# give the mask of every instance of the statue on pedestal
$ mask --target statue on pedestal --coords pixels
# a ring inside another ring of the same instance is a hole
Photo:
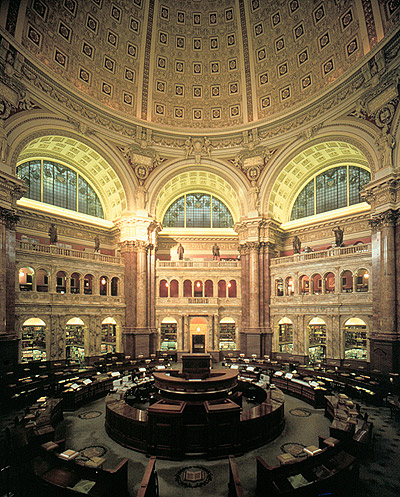
[[[218,245],[216,244],[218,243],[214,243],[213,248],[212,246],[212,251],[213,259],[216,260],[220,257],[220,250]]]
[[[341,226],[338,226],[332,230],[334,232],[335,236],[335,243],[336,247],[341,247],[344,245],[343,240],[343,236],[344,230],[339,227]]]
[[[50,238],[50,244],[56,244],[58,239],[57,228],[54,223],[51,223],[48,234]]]
[[[177,252],[179,260],[183,260],[184,248],[180,242],[177,248]]]
[[[301,248],[301,242],[298,236],[296,235],[293,239],[293,246],[294,254],[300,254]]]

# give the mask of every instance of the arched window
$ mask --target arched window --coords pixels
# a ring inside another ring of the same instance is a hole
[[[164,227],[199,228],[233,228],[233,218],[229,210],[223,202],[212,195],[201,193],[191,193],[183,196],[173,202],[166,212],[163,221]]]
[[[283,286],[283,280],[282,278],[278,278],[276,279],[275,280],[275,295],[278,296],[282,296],[284,295]]]
[[[56,275],[56,292],[64,294],[66,291],[66,273],[63,271],[58,271]]]
[[[351,271],[347,270],[345,270],[342,274],[342,292],[345,293],[352,293],[353,291],[353,275]]]
[[[358,269],[356,273],[356,291],[359,292],[367,292],[369,287],[369,274],[367,270],[365,269]]]
[[[64,165],[53,161],[45,160],[34,160],[22,164],[17,167],[17,176],[26,183],[28,190],[25,196],[31,199],[97,217],[103,218],[104,216],[101,203],[95,191],[81,175]]]
[[[36,288],[37,292],[48,292],[49,288],[48,286],[49,282],[49,272],[43,269],[39,269],[37,272],[36,277]]]
[[[332,272],[328,272],[325,276],[325,292],[326,294],[335,292],[335,276]]]
[[[226,298],[226,282],[225,280],[221,280],[219,281],[218,282],[218,297],[221,298]]]
[[[32,291],[33,289],[33,285],[34,271],[33,269],[29,267],[24,267],[26,268],[20,268],[18,273],[19,281],[19,287],[20,291]]]
[[[206,280],[205,283],[205,297],[213,297],[213,282],[210,280]]]
[[[313,294],[320,295],[322,292],[322,280],[321,275],[317,274],[316,274],[312,276],[313,288]]]
[[[118,277],[113,277],[111,280],[111,296],[118,296],[118,285],[119,281]]]
[[[237,287],[236,280],[230,280],[228,283],[228,297],[231,298],[236,298],[237,296]]]
[[[303,275],[300,279],[300,288],[301,294],[306,295],[304,294],[309,294],[310,290],[309,277],[305,275]]]
[[[285,281],[286,291],[286,295],[289,296],[293,296],[294,294],[294,279],[291,277],[287,277]]]
[[[170,285],[170,297],[176,298],[179,297],[179,284],[177,280],[171,280]]]
[[[91,295],[93,291],[93,276],[89,274],[86,274],[84,278],[84,294],[89,295]]]
[[[315,176],[302,190],[297,197],[293,206],[290,219],[294,220],[364,202],[359,193],[370,180],[371,175],[366,169],[356,166],[347,165],[331,168],[324,172]]]
[[[108,278],[105,276],[101,276],[100,279],[100,295],[105,296],[107,295],[108,291]]]
[[[168,281],[164,279],[160,281],[159,290],[159,296],[163,298],[164,298],[168,297],[168,293],[169,285]]]
[[[191,280],[185,280],[184,283],[184,288],[183,286],[184,293],[184,297],[192,297],[192,284]]]
[[[79,294],[80,292],[80,275],[77,273],[73,273],[72,275],[71,273],[70,284],[70,289],[71,293]]]
[[[202,281],[198,280],[194,282],[194,297],[202,297],[203,295],[203,285]]]

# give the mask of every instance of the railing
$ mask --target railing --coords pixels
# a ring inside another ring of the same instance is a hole
[[[338,257],[357,254],[364,254],[366,255],[371,253],[371,244],[370,243],[366,244],[362,244],[345,247],[338,247],[332,248],[325,250],[313,252],[304,252],[290,256],[275,258],[271,260],[271,266],[274,266],[283,264],[301,262],[309,260],[314,260],[334,257]]]
[[[163,261],[157,260],[157,267],[162,268],[174,268],[172,267],[181,268],[207,268],[205,267],[214,268],[240,268],[240,261],[181,261]]]
[[[59,247],[55,245],[45,245],[34,243],[26,242],[18,240],[17,243],[17,250],[22,250],[44,254],[63,257],[69,257],[105,263],[121,264],[121,258],[113,256],[101,254],[97,252],[87,252],[74,249]]]

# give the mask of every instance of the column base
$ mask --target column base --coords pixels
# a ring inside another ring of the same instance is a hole
[[[249,357],[255,353],[258,358],[264,355],[263,339],[264,337],[263,328],[248,328],[244,329],[240,332],[240,352],[247,357]]]
[[[386,338],[374,337],[370,337],[370,360],[371,370],[377,370],[384,373],[395,372],[399,372],[400,366],[400,340],[391,340]]]

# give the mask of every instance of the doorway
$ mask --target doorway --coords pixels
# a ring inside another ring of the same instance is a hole
[[[203,317],[193,317],[190,322],[190,353],[205,353],[207,350],[207,320]]]

